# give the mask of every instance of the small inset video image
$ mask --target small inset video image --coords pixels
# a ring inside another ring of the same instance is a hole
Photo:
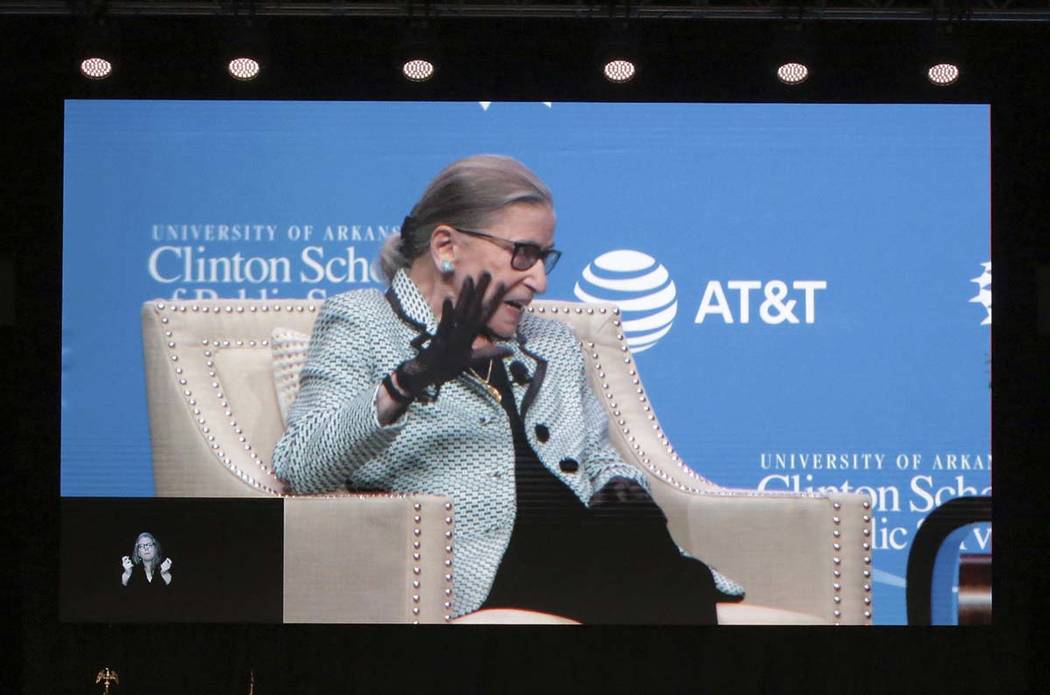
[[[60,617],[66,622],[281,622],[282,611],[282,553],[283,521],[281,500],[189,499],[81,499],[63,499],[60,580]]]
[[[153,596],[159,591],[167,593],[173,579],[173,559],[164,554],[160,543],[156,536],[149,532],[142,532],[137,536],[130,555],[124,555],[121,559],[122,572],[121,577],[121,585],[128,590],[128,596]]]

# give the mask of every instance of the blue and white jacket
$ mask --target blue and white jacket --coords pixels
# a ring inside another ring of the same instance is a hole
[[[413,402],[403,416],[388,426],[379,425],[375,403],[379,383],[402,362],[415,356],[438,325],[430,307],[404,270],[398,272],[385,295],[374,289],[353,291],[328,298],[315,323],[306,364],[301,373],[299,394],[289,413],[287,430],[274,449],[275,471],[300,494],[353,489],[449,495],[455,511],[453,616],[476,611],[486,599],[516,521],[515,455],[511,428],[504,410],[477,379],[466,374],[441,386],[432,402]],[[514,339],[500,344],[511,352],[506,362],[521,361],[531,378],[527,383],[511,383],[529,442],[542,464],[569,487],[584,504],[613,477],[629,478],[650,489],[643,472],[624,462],[608,440],[605,412],[588,384],[580,343],[572,329],[563,323],[525,313]]]

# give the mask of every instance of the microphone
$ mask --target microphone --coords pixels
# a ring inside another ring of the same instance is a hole
[[[516,384],[521,385],[529,383],[532,379],[525,365],[521,361],[515,360],[510,364],[510,372],[513,380]]]

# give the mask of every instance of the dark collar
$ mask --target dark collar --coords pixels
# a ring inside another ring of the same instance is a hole
[[[400,319],[407,323],[418,332],[432,334],[436,331],[437,321],[430,308],[428,303],[414,283],[408,276],[405,269],[399,269],[392,280],[385,296]]]

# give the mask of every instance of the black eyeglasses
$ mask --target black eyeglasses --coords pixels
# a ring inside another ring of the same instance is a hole
[[[464,234],[481,238],[500,244],[509,244],[513,246],[511,265],[515,270],[524,271],[531,268],[539,261],[543,262],[545,273],[551,274],[562,254],[559,250],[552,248],[544,248],[535,243],[511,241],[482,231],[452,227],[452,229]]]

